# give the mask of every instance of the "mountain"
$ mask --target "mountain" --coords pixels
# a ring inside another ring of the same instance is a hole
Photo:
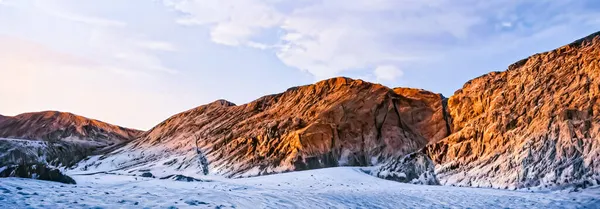
[[[505,72],[494,72],[469,81],[449,99],[447,106],[452,134],[440,142],[428,145],[426,150],[436,165],[436,173],[442,184],[463,186],[503,188],[518,188],[539,186],[550,187],[573,184],[583,186],[600,184],[600,113],[600,32],[587,37],[552,51],[531,56],[512,65]]]
[[[159,177],[214,174],[229,177],[243,177],[339,166],[379,166],[370,173],[382,178],[405,182],[508,189],[535,187],[587,186],[600,184],[600,142],[600,32],[549,52],[537,54],[513,64],[505,72],[493,72],[469,81],[450,98],[420,89],[400,88],[392,89],[381,85],[342,77],[329,79],[309,85],[290,88],[283,93],[265,96],[247,104],[237,105],[225,100],[220,100],[175,115],[144,133],[83,119],[69,115],[53,117],[40,115],[63,115],[56,113],[40,113],[36,116],[20,116],[0,118],[0,136],[42,140],[44,143],[73,141],[106,145],[98,155],[81,161],[75,169],[82,171],[117,171],[128,174]],[[62,165],[71,165],[91,153],[87,151],[66,160],[59,160]],[[43,145],[28,144],[28,151]]]
[[[291,171],[339,166],[368,166],[378,164],[390,158],[405,155],[420,149],[429,143],[439,141],[449,133],[449,127],[445,120],[445,100],[443,96],[422,90],[402,88],[391,89],[381,85],[341,77],[322,81],[315,84],[291,88],[282,93],[266,96],[244,105],[238,106],[222,99],[173,116],[155,127],[127,145],[105,156],[98,161],[91,160],[82,164],[84,170],[91,168],[109,170],[119,169],[131,172],[143,172],[150,171],[168,174],[173,173],[190,173],[195,174],[210,173],[233,177],[252,176]]]
[[[56,141],[65,140],[68,138],[75,140],[87,141],[101,145],[108,145],[129,140],[139,135],[141,131],[121,127],[109,124],[99,121],[68,113],[53,111],[44,111],[46,112],[26,113],[11,117],[0,117],[0,137],[7,138],[27,139],[49,141]]]
[[[4,123],[5,121],[12,120],[12,117],[0,115],[0,124]]]
[[[0,166],[9,164],[34,163],[49,163],[54,165],[71,166],[87,156],[94,154],[100,154],[102,149],[112,146],[121,145],[140,135],[143,132],[112,125],[99,121],[68,113],[52,111],[45,112],[27,113],[12,117],[4,116],[0,117],[0,138],[4,138],[0,141]]]

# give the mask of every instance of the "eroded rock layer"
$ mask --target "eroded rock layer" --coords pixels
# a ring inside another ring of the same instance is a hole
[[[448,108],[452,134],[441,142],[429,145],[427,151],[436,164],[437,174],[442,184],[502,188],[517,188],[539,186],[557,186],[576,183],[597,183],[600,165],[600,38],[598,33],[547,53],[537,54],[511,65],[506,72],[494,72],[469,81],[448,100]]]

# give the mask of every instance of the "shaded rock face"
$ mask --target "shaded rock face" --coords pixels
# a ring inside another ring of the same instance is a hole
[[[452,134],[441,142],[427,146],[428,153],[437,165],[437,174],[442,184],[502,188],[516,188],[540,186],[557,186],[585,181],[596,183],[600,169],[600,102],[600,38],[598,33],[574,43],[546,53],[537,54],[510,66],[507,71],[491,73],[469,81],[448,100],[448,112],[451,119]]]
[[[144,172],[146,173],[142,173],[141,176],[142,177],[150,178],[154,178],[155,177],[152,173],[148,172]]]
[[[442,138],[448,132],[443,116],[443,96],[419,90],[403,89],[390,89],[381,85],[345,78],[334,78],[311,85],[292,88],[280,94],[266,96],[247,104],[238,106],[222,100],[181,113],[168,119],[123,148],[103,157],[103,161],[93,163],[86,167],[104,164],[116,165],[121,169],[147,169],[156,165],[167,166],[179,171],[189,169],[201,170],[202,164],[197,152],[201,152],[206,158],[210,172],[231,177],[250,176],[289,171],[339,166],[365,166],[377,164],[389,158],[404,155],[423,147],[432,140],[436,141]]]
[[[71,167],[86,157],[90,155],[96,154],[97,149],[73,143],[65,142],[59,142],[53,143],[41,141],[26,140],[4,139],[0,139],[0,167],[10,165],[26,164],[43,163],[58,167]]]
[[[160,178],[160,179],[164,180],[165,179],[170,179],[175,181],[192,182],[211,182],[208,180],[203,180],[190,177],[182,175],[171,175]]]
[[[0,168],[0,177],[9,177],[30,178],[49,181],[52,181],[69,184],[76,184],[75,180],[68,176],[63,174],[59,170],[55,168],[51,168],[44,164],[21,164],[17,165],[4,166]]]
[[[26,163],[47,163],[54,166],[60,166],[69,167],[74,165],[81,160],[90,155],[104,153],[110,151],[110,147],[117,147],[131,140],[143,132],[124,128],[68,113],[48,111],[49,112],[27,113],[12,117],[0,117],[0,166],[11,165]]]
[[[407,183],[431,185],[440,185],[436,177],[434,164],[430,158],[423,152],[416,152],[403,156],[392,158],[375,170],[371,172],[371,174],[380,178],[396,181],[403,183]]]

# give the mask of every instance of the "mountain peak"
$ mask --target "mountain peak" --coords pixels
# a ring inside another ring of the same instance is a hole
[[[319,81],[314,84],[314,85],[318,86],[323,85],[343,85],[351,83],[357,80],[351,78],[345,77],[334,77],[332,78],[331,78]]]
[[[444,98],[442,94],[432,92],[422,89],[415,88],[401,87],[397,87],[392,90],[397,94],[408,98],[414,98],[412,99],[419,98]]]
[[[571,43],[550,51],[535,54],[524,59],[520,60],[509,66],[507,71],[510,71],[519,68],[523,66],[531,59],[537,57],[544,56],[550,54],[554,54],[559,55],[563,53],[563,52],[572,51],[571,49],[573,48],[577,48],[582,47],[588,44],[599,44],[600,42],[600,31],[593,33],[583,38],[577,40]],[[547,57],[549,58],[558,57],[556,56],[550,56],[552,57]]]
[[[354,79],[346,77],[335,77],[323,80],[322,80],[315,83],[306,85],[289,88],[286,92],[290,91],[294,91],[302,89],[313,89],[317,90],[321,92],[325,91],[326,92],[338,90],[344,87],[357,87],[361,86],[365,87],[370,86],[376,86],[386,88],[388,88],[381,85],[368,82],[358,79]]]
[[[27,118],[34,117],[50,119],[75,119],[84,120],[87,118],[72,113],[66,112],[62,112],[58,111],[48,110],[49,111],[44,111],[34,112],[24,113],[14,116],[14,118]]]
[[[600,38],[600,31],[593,33],[583,38],[577,40],[568,45],[569,46],[580,46],[586,43],[591,42],[598,41]]]
[[[209,105],[214,105],[226,107],[236,106],[236,104],[227,100],[223,99],[219,99],[215,101],[208,104]]]

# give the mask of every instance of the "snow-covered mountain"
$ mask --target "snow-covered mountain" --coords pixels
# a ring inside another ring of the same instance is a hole
[[[206,174],[230,177],[244,177],[340,166],[379,166],[370,174],[395,181],[477,187],[509,188],[574,186],[586,187],[600,184],[600,142],[600,34],[597,33],[555,50],[535,55],[511,65],[506,72],[494,72],[469,81],[450,98],[423,90],[403,88],[389,88],[381,85],[348,78],[333,78],[310,85],[291,88],[283,93],[265,96],[247,104],[237,105],[222,99],[173,116],[144,133],[67,115],[58,118],[48,117],[58,113],[43,113],[33,116],[0,117],[0,137],[38,139],[33,143],[28,140],[0,140],[9,146],[0,145],[0,149],[19,147],[24,156],[42,156],[56,164],[67,166],[79,162],[70,173],[76,174],[101,172],[162,177],[184,176],[200,178]],[[100,145],[104,148],[100,154],[81,161],[82,157],[93,153],[76,154],[77,158],[60,158],[82,149],[43,148],[49,152],[35,153],[36,147],[46,147],[59,141],[85,145]],[[0,162],[18,161],[21,155],[5,155]]]
[[[221,100],[173,116],[125,146],[106,155],[95,157],[79,164],[78,171],[100,171],[119,170],[126,173],[139,173],[150,172],[156,175],[184,174],[193,176],[211,173],[231,177],[241,177],[337,166],[361,166],[382,165],[375,175],[385,178],[408,182],[439,182],[446,185],[501,188],[554,187],[566,185],[587,186],[599,184],[600,132],[600,37],[597,33],[555,50],[535,55],[511,65],[506,72],[494,72],[469,81],[450,98],[422,90],[401,88],[391,89],[381,85],[347,78],[334,78],[311,85],[295,87],[280,94],[266,96],[242,106]],[[435,164],[435,174],[429,169]],[[436,176],[438,180],[424,177]]]
[[[64,166],[68,167],[74,165],[82,159],[90,155],[102,154],[104,149],[121,145],[131,140],[141,134],[141,131],[116,126],[99,121],[68,113],[52,111],[27,113],[12,117],[6,116],[0,116],[0,166],[15,164],[23,164],[46,163],[57,166]]]
[[[427,143],[440,140],[449,133],[444,111],[444,98],[440,95],[422,90],[398,88],[391,89],[381,85],[347,78],[334,78],[310,85],[291,88],[283,93],[263,97],[244,105],[237,105],[221,100],[178,114],[166,120],[127,145],[107,155],[81,163],[80,168],[84,170],[122,170],[128,172],[151,172],[157,175],[170,175],[174,173],[183,173],[187,175],[216,174],[232,177],[240,177],[337,166],[365,166],[376,165],[390,158],[405,155],[424,147]]]

